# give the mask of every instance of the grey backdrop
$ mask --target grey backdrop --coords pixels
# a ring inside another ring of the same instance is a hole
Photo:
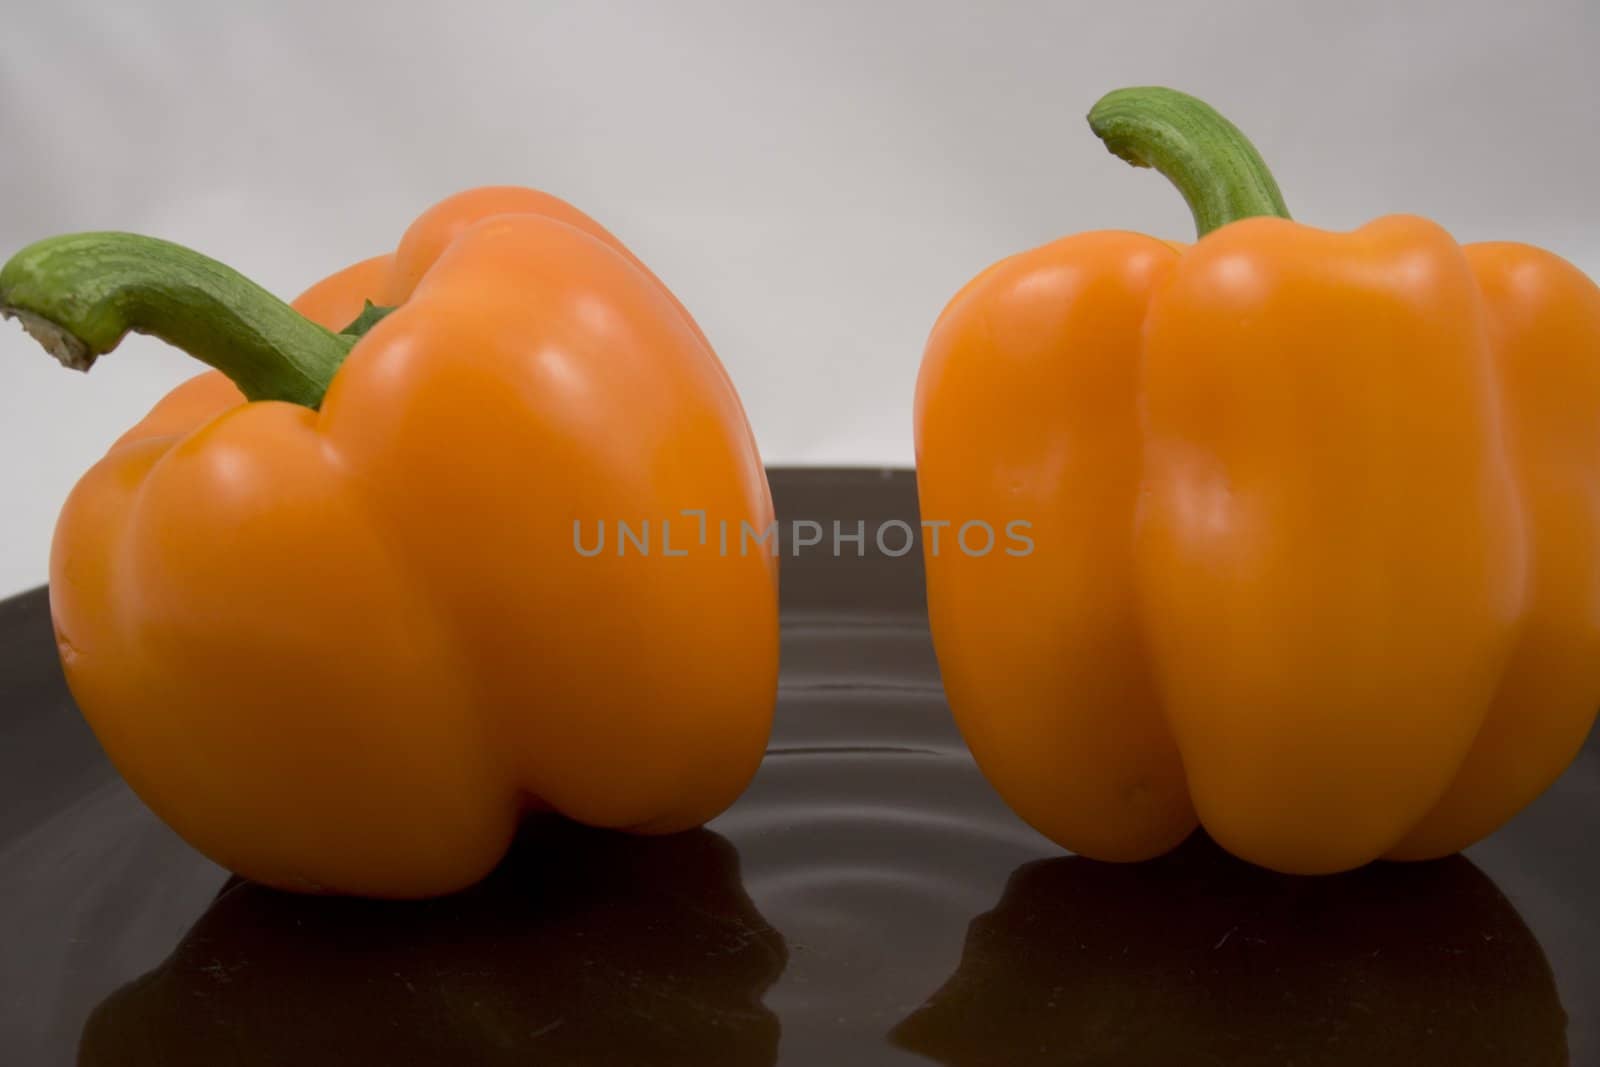
[[[632,3],[93,3],[9,4],[0,46],[0,256],[53,232],[116,227],[176,239],[227,261],[286,297],[344,263],[388,249],[417,211],[460,187],[499,182],[533,184],[571,200],[613,230],[657,271],[698,317],[735,379],[769,463],[909,464],[911,392],[922,344],[936,313],[964,280],[994,259],[1076,230],[1119,226],[1187,237],[1188,213],[1159,177],[1130,170],[1100,149],[1081,117],[1102,91],[1127,84],[1167,83],[1209,98],[1257,140],[1300,220],[1342,229],[1394,210],[1430,214],[1464,240],[1509,237],[1543,244],[1600,274],[1600,214],[1597,209],[1600,13],[1582,0],[1523,3],[1269,2],[912,3],[876,0]],[[145,338],[131,341],[86,378],[61,370],[9,324],[0,333],[0,595],[43,581],[52,520],[71,484],[117,434],[197,365]]]

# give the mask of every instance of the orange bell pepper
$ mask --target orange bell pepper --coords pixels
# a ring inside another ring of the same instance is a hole
[[[1169,851],[1199,824],[1236,856],[1288,873],[1336,872],[1377,859],[1437,858],[1490,834],[1549,785],[1578,753],[1600,703],[1600,290],[1558,256],[1519,244],[1458,245],[1436,224],[1411,216],[1386,217],[1347,234],[1292,223],[1271,174],[1238,130],[1199,101],[1165,89],[1110,93],[1089,118],[1114,154],[1165,173],[1189,201],[1201,238],[1188,249],[1130,232],[1095,232],[1066,238],[992,265],[955,296],[932,331],[915,396],[918,481],[924,515],[944,521],[1031,522],[1029,554],[925,552],[933,636],[952,710],[983,772],[1023,819],[1066,848],[1107,860],[1137,860]]]
[[[692,508],[764,529],[773,519],[767,480],[735,390],[702,334],[670,293],[605,230],[567,204],[532,190],[492,187],[446,199],[411,226],[394,254],[360,263],[307,291],[292,310],[221,265],[167,243],[115,233],[56,237],[23,250],[0,270],[0,303],[68,364],[86,368],[131,329],[163,337],[218,369],[176,389],[80,480],[58,521],[50,566],[52,614],[71,692],[116,766],[144,800],[195,847],[236,872],[281,888],[403,898],[445,893],[477,881],[501,859],[523,811],[549,809],[594,826],[657,834],[694,826],[722,811],[745,787],[762,755],[775,699],[778,646],[775,558],[678,544],[669,557],[575,551],[575,523],[647,520]],[[395,309],[358,338],[335,334],[370,301]]]

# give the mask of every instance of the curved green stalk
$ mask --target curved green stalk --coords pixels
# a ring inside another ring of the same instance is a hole
[[[87,371],[99,357],[113,350],[130,331],[156,336],[226,374],[249,400],[282,400],[316,408],[356,339],[326,330],[229,267],[177,244],[126,233],[85,233],[50,238],[26,247],[0,268],[0,315],[18,318],[29,333],[66,367]]]
[[[1277,183],[1257,150],[1239,129],[1209,105],[1187,94],[1159,86],[1119,89],[1104,96],[1089,112],[1089,126],[1111,152],[1134,166],[1153,168],[1168,178],[1188,202],[1200,237],[1230,222],[1253,216],[1290,217]]]

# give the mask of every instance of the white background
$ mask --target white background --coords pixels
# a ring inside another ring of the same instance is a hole
[[[1133,2],[953,4],[849,0],[750,2],[442,4],[56,3],[8,4],[0,52],[0,257],[37,238],[68,230],[130,229],[195,245],[288,297],[333,268],[388,249],[418,211],[459,188],[488,183],[532,184],[567,198],[600,220],[651,265],[699,319],[735,378],[768,463],[909,464],[911,391],[923,342],[937,312],[965,279],[993,260],[1073,231],[1114,226],[1188,237],[1188,212],[1160,178],[1113,160],[1081,121],[1101,92],[1128,84],[1168,83],[1211,100],[1257,141],[1300,220],[1339,229],[1397,210],[1431,215],[1462,239],[1513,238],[1546,245],[1599,276],[1600,13],[1592,2]],[[43,581],[52,519],[73,482],[117,434],[198,365],[144,338],[132,340],[85,377],[63,371],[8,324],[0,345],[0,596]]]

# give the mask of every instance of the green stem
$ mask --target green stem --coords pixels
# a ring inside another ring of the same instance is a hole
[[[357,339],[362,337],[381,321],[398,309],[397,306],[377,306],[371,300],[366,300],[362,310],[356,318],[339,332],[341,336]]]
[[[1116,90],[1103,97],[1088,114],[1090,127],[1112,153],[1137,167],[1152,167],[1170,180],[1188,202],[1200,237],[1230,222],[1253,216],[1290,217],[1280,190],[1261,156],[1240,130],[1210,106],[1187,94],[1161,87],[1140,87]]]
[[[98,357],[112,351],[130,331],[156,336],[226,374],[249,400],[284,400],[315,408],[356,339],[337,335],[314,323],[232,269],[184,247],[156,239],[123,233],[84,233],[47,239],[26,247],[0,268],[0,315],[19,318],[26,330],[66,367],[87,371]]]

